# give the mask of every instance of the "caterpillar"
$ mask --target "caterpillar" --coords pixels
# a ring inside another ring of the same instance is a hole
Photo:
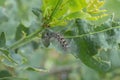
[[[43,40],[50,41],[51,38],[53,38],[57,40],[65,51],[68,47],[68,42],[67,41],[63,36],[58,33],[56,33],[48,30],[44,33],[43,38],[45,39]]]

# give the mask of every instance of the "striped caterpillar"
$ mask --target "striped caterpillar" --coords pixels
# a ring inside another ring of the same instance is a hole
[[[43,39],[45,44],[44,44],[47,48],[49,46],[51,38],[52,39],[53,38],[57,40],[65,51],[68,47],[68,44],[64,37],[58,33],[57,33],[47,30],[47,32],[46,30],[42,36],[42,40]],[[47,42],[47,46],[46,44]]]

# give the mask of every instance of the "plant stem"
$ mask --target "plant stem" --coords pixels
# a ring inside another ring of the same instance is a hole
[[[28,36],[16,42],[16,43],[9,47],[9,49],[15,49],[33,40],[38,34],[39,33],[44,29],[39,28],[41,29],[39,29],[35,32]],[[120,28],[120,26],[115,26],[117,27],[113,27],[99,31],[95,32],[91,32],[86,34],[73,36],[65,36],[65,38],[75,38],[82,37],[95,34],[104,32],[114,29]]]
[[[95,34],[104,32],[114,29],[120,28],[120,26],[115,26],[117,27],[113,27],[99,31],[95,32],[92,32],[85,34],[73,36],[65,36],[65,38],[75,38],[82,37],[90,35],[94,35]]]
[[[15,49],[23,45],[24,45],[29,42],[33,40],[43,29],[44,28],[41,29],[40,27],[38,30],[24,38],[23,38],[15,43],[11,46],[10,45],[9,49]]]

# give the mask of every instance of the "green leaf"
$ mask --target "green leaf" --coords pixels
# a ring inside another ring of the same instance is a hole
[[[0,78],[9,77],[13,76],[12,75],[11,73],[6,70],[0,70]]]
[[[3,31],[0,36],[0,47],[5,47],[6,46],[6,42],[5,33]]]
[[[70,9],[71,12],[75,12],[79,11],[85,7],[87,6],[86,0],[69,0],[68,2]]]
[[[75,44],[76,42],[77,50],[78,50],[77,57],[85,64],[95,70],[99,71],[100,72],[104,72],[109,71],[111,67],[109,62],[107,61],[97,59],[92,56],[98,54],[99,50],[100,48],[101,50],[101,45],[99,40],[97,40],[97,35],[91,35],[90,37],[90,35],[85,37],[79,38],[74,38]],[[85,30],[90,28],[88,27],[92,27],[86,24],[88,23],[84,23],[86,22],[82,23],[81,22],[83,22],[84,21],[79,20],[77,23],[78,24],[77,27],[78,27],[79,34],[78,32],[79,35],[86,33],[87,30]],[[80,22],[81,23],[79,24],[78,23]]]
[[[57,11],[55,16],[54,17],[58,19],[61,18],[65,18],[63,17],[73,13],[80,12],[81,11],[84,6],[85,8],[86,1],[84,0],[64,0],[59,9],[61,11]],[[79,16],[80,16],[80,15],[79,14]],[[75,16],[75,18],[76,18],[76,17]]]
[[[48,20],[52,20],[53,17],[59,9],[60,5],[62,4],[63,0],[43,0],[43,5],[42,10],[44,11],[44,15],[43,13],[44,17],[49,17],[50,19]]]
[[[101,18],[102,18],[108,14],[104,14],[105,10],[101,10],[99,9],[104,3],[103,1],[99,1],[97,0],[93,1],[79,0],[63,0],[65,1],[60,0],[56,1],[58,0],[54,1],[55,0],[47,1],[49,0],[44,0],[43,3],[44,3],[43,6],[42,11],[43,9],[45,19],[46,21],[47,22],[51,25],[49,26],[62,25],[66,25],[66,20],[71,20],[77,18],[85,19],[90,20],[97,20]],[[89,7],[90,7],[92,12],[90,14],[89,11],[86,9]],[[49,5],[46,5],[47,4]]]
[[[56,4],[59,0],[43,0],[43,9],[48,8],[54,8]]]
[[[105,72],[109,70],[111,66],[110,66],[109,62],[99,61],[93,58],[92,56],[98,53],[98,48],[97,50],[96,45],[93,45],[96,43],[90,43],[86,42],[86,40],[78,38],[75,38],[74,40],[76,43],[78,50],[79,53],[78,53],[77,57],[85,64],[93,69],[98,71],[101,72]]]
[[[21,39],[25,37],[29,34],[29,28],[25,27],[23,24],[19,24],[19,26],[17,28],[15,38],[16,41]]]
[[[37,17],[43,16],[42,15],[41,16],[42,12],[41,10],[37,8],[33,8],[32,11]]]

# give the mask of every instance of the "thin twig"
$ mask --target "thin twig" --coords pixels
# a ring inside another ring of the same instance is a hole
[[[90,35],[94,35],[95,34],[104,32],[114,29],[120,28],[120,26],[118,26],[109,28],[99,31],[95,32],[92,32],[85,34],[73,36],[65,36],[65,38],[78,38]]]
[[[33,33],[22,39],[18,41],[8,48],[11,49],[15,49],[31,41],[43,30],[43,28],[41,29],[42,28],[39,29]]]

